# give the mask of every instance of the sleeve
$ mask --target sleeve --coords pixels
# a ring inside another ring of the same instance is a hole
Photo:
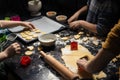
[[[115,7],[113,5],[109,6],[108,4],[104,4],[103,8],[102,6],[101,8],[102,8],[100,13],[98,14],[97,27],[97,31],[98,35],[103,36],[107,36],[107,35],[111,29],[114,25],[115,24],[116,24],[118,20],[118,16],[116,14],[118,13],[118,9],[117,11],[115,11],[111,8]],[[114,8],[115,9],[117,6]],[[114,17],[113,18],[113,16],[114,16]]]
[[[120,21],[118,25],[117,23],[114,27],[109,33],[105,42],[102,46],[103,48],[108,50],[116,54],[119,54],[120,52]]]
[[[99,36],[107,36],[107,35],[112,27],[114,26],[116,20],[112,17],[112,11],[111,13],[105,12],[103,14],[103,12],[98,16],[97,27],[97,32]]]

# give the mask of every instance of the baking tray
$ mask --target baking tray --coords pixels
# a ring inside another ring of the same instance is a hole
[[[45,16],[40,16],[42,17],[33,18],[25,21],[28,21],[32,23],[36,28],[40,29],[40,31],[47,34],[48,33],[54,33],[55,32],[63,29],[67,27],[66,26],[55,21]],[[32,42],[33,41],[38,39],[36,38],[34,38],[30,40],[27,40],[23,38],[22,37],[20,34],[20,32],[22,32],[24,28],[23,26],[19,26],[12,28],[8,28],[8,30],[14,33],[22,40],[26,43]],[[39,33],[39,35],[42,35],[42,33]]]

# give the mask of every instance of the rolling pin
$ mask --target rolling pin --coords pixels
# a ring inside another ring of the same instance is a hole
[[[53,57],[50,55],[48,55],[42,51],[40,51],[41,56],[42,56],[47,63],[54,69],[62,76],[66,79],[64,80],[75,80],[79,79],[79,76],[71,71],[61,63]]]

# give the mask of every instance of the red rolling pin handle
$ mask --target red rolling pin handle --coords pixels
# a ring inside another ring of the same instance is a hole
[[[47,54],[42,51],[40,51],[41,56],[43,57],[48,64],[60,74],[67,80],[74,80],[79,79],[79,76],[71,71],[67,68],[61,63],[55,59],[55,58],[50,55],[45,55]]]

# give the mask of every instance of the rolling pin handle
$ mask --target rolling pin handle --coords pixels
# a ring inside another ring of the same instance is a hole
[[[44,57],[46,56],[45,52],[41,51],[40,52],[41,56]]]

